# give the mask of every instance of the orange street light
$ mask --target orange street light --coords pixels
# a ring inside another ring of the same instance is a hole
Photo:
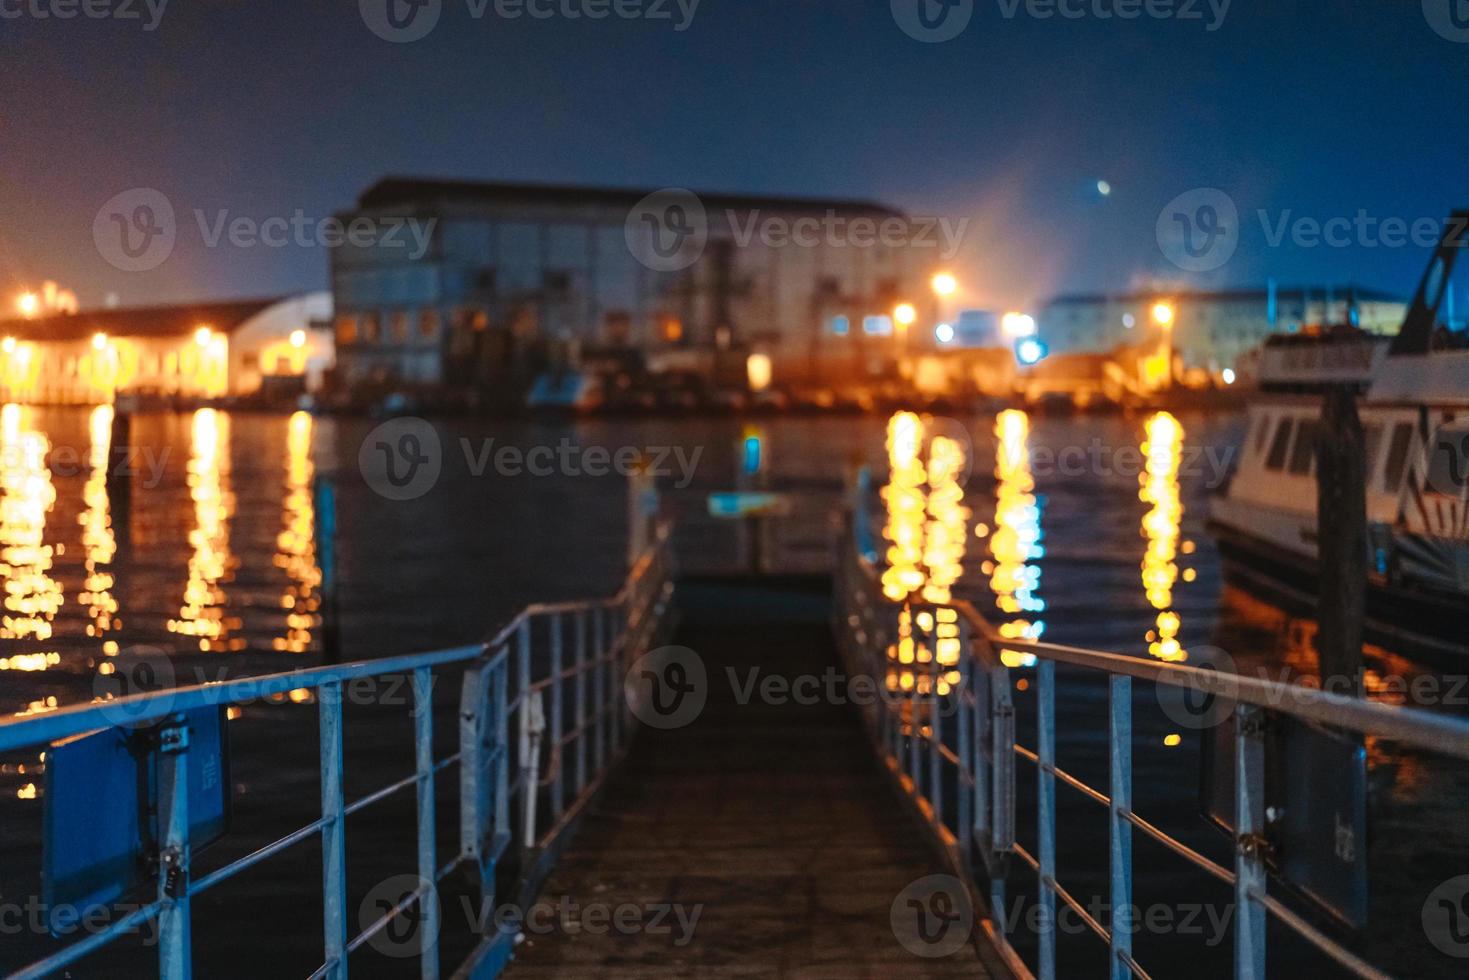
[[[1165,327],[1171,327],[1176,317],[1176,311],[1169,303],[1163,302],[1157,302],[1152,309],[1152,315],[1155,322],[1161,326]]]
[[[917,312],[914,306],[910,303],[901,303],[894,309],[894,319],[900,326],[907,327],[912,325],[917,320]]]
[[[957,292],[958,286],[957,279],[953,274],[946,272],[941,272],[933,276],[931,283],[934,293],[939,296],[950,296]]]

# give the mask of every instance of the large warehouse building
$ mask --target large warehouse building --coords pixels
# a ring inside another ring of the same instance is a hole
[[[456,181],[387,179],[368,189],[342,221],[380,231],[371,246],[334,248],[332,271],[339,373],[345,385],[483,383],[509,372],[530,351],[565,344],[586,350],[637,349],[653,363],[737,376],[752,355],[771,367],[777,384],[823,375],[837,378],[880,373],[909,344],[932,344],[934,312],[927,280],[944,255],[945,237],[887,207],[868,202]]]

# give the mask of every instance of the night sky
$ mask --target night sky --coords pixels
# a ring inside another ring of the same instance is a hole
[[[85,308],[112,294],[125,305],[326,288],[328,259],[323,248],[206,248],[194,215],[328,217],[378,177],[395,174],[876,198],[918,214],[972,218],[964,253],[953,265],[973,306],[1032,306],[1057,291],[1115,290],[1154,282],[1225,285],[1338,281],[1410,293],[1427,256],[1421,247],[1270,247],[1258,216],[1436,218],[1467,205],[1469,46],[1436,33],[1418,0],[1235,0],[1217,31],[1207,1],[1196,7],[1201,19],[1097,19],[1064,20],[1004,15],[1010,0],[977,0],[968,29],[948,43],[919,43],[901,31],[887,0],[702,0],[687,30],[675,2],[668,20],[473,19],[466,0],[446,0],[436,30],[417,43],[387,43],[367,29],[356,0],[173,0],[152,32],[141,0],[138,20],[0,18],[0,288],[9,293],[49,277],[77,291]],[[167,263],[152,272],[125,273],[104,262],[93,243],[92,222],[103,201],[134,186],[160,189],[178,210],[178,243]],[[1163,257],[1154,229],[1165,203],[1200,186],[1225,190],[1241,212],[1238,253],[1218,270],[1190,275]],[[51,0],[3,0],[4,11]]]

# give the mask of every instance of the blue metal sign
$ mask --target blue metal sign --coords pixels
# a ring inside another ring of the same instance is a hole
[[[46,756],[43,863],[43,901],[51,912],[53,933],[69,925],[57,916],[82,917],[91,909],[107,906],[152,880],[160,833],[158,825],[158,725],[139,729],[112,727],[51,744]],[[208,706],[185,714],[188,735],[187,761],[191,849],[197,850],[226,833],[231,815],[226,709]]]

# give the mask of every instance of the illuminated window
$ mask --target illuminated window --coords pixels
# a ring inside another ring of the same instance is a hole
[[[847,336],[850,331],[850,324],[848,316],[834,316],[831,320],[831,331],[834,335],[841,336]]]
[[[379,340],[380,326],[379,316],[375,313],[363,314],[360,325],[360,335],[363,342],[370,343],[375,343]]]
[[[864,317],[863,326],[864,333],[870,336],[891,336],[893,332],[893,322],[890,316],[882,315]]]
[[[405,343],[408,338],[408,314],[403,311],[396,311],[391,316],[390,322],[391,340],[396,343]]]
[[[432,340],[438,335],[440,326],[440,316],[437,310],[431,309],[425,309],[420,312],[418,320],[418,331],[421,338]]]
[[[662,322],[662,333],[665,340],[669,342],[677,342],[682,340],[684,335],[684,328],[681,320],[675,317],[667,317]]]
[[[345,315],[337,318],[336,325],[336,340],[338,344],[351,344],[356,342],[358,333],[358,322],[355,315]]]

